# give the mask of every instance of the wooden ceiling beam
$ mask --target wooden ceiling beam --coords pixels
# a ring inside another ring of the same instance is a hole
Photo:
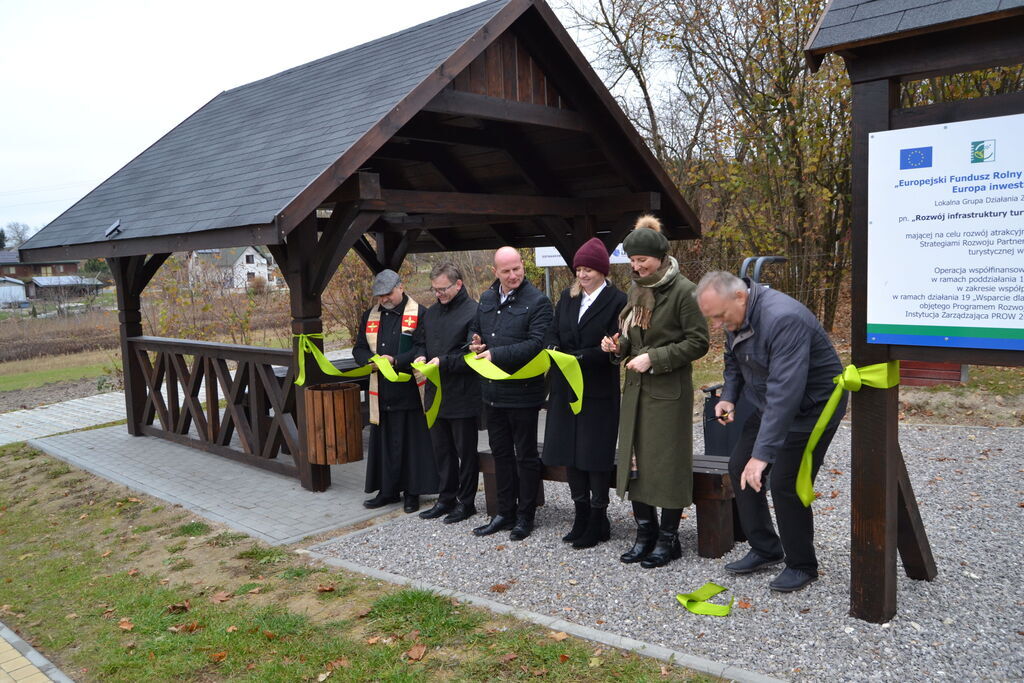
[[[440,192],[382,189],[382,199],[378,202],[365,202],[362,208],[391,212],[400,212],[410,214],[441,214],[490,216],[499,215],[514,217],[557,216],[570,217],[589,214],[602,215],[617,215],[633,211],[654,211],[660,209],[660,194],[656,192],[639,192],[615,196],[584,199],[546,196],[483,194],[455,192],[448,193]]]
[[[591,134],[593,130],[587,119],[575,111],[502,99],[494,97],[445,89],[442,91],[423,108],[424,111],[487,120],[511,122]]]

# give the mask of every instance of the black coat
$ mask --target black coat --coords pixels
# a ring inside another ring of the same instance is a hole
[[[438,357],[442,390],[442,400],[438,417],[449,419],[465,418],[479,416],[481,409],[480,377],[464,362],[464,356],[468,351],[467,341],[469,329],[477,313],[477,302],[471,298],[463,286],[448,304],[437,302],[426,311],[423,321],[426,360]],[[425,388],[425,406],[431,406],[434,395],[434,385],[428,382]]]
[[[408,295],[404,295],[401,304],[392,309],[381,308],[380,325],[377,341],[377,353],[381,355],[390,355],[395,359],[394,366],[398,372],[411,372],[411,361],[425,352],[423,324],[419,324],[412,334],[403,341],[401,331],[401,318],[408,300]],[[381,377],[379,383],[379,404],[382,412],[397,410],[423,410],[418,390],[414,382],[392,383]],[[366,325],[371,309],[367,309],[362,316],[357,340],[352,352],[354,360],[360,365],[365,365],[373,354],[366,339]],[[419,321],[422,322],[426,309],[420,304],[418,310]]]
[[[506,372],[513,373],[535,357],[544,347],[544,339],[552,319],[552,306],[548,298],[528,281],[524,282],[501,304],[497,279],[481,296],[476,317],[470,329],[470,337],[476,332],[492,353],[492,362]],[[541,377],[524,380],[489,380],[481,377],[482,400],[489,406],[503,408],[538,408],[543,404],[545,395],[545,379]]]
[[[626,295],[609,283],[578,321],[582,296],[571,297],[568,289],[563,291],[555,311],[554,320],[545,344],[576,356],[580,362],[584,383],[584,402],[579,416],[572,413],[568,403],[575,397],[564,377],[554,366],[550,373],[550,394],[544,442],[543,462],[549,465],[566,465],[589,471],[609,471],[614,467],[620,396],[619,366],[612,362],[611,355],[600,350],[601,338],[618,332],[618,316],[626,302]]]

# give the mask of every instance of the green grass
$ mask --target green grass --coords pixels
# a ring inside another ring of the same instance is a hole
[[[250,560],[253,564],[260,565],[269,565],[281,563],[288,557],[289,554],[279,548],[262,546],[258,544],[254,544],[250,549],[241,552],[236,555],[236,558]]]
[[[216,547],[230,547],[235,545],[244,540],[249,538],[246,534],[225,531],[218,534],[207,540],[207,544]]]
[[[434,644],[466,636],[482,622],[482,614],[463,606],[455,606],[451,599],[420,590],[406,589],[381,598],[376,601],[369,616],[373,630],[381,634],[409,632],[416,629],[425,643]]]
[[[44,386],[51,383],[95,378],[105,375],[109,366],[108,362],[57,368],[46,368],[29,372],[7,375],[0,375],[0,392],[7,391],[13,391]]]
[[[196,537],[208,534],[211,530],[210,526],[205,523],[197,521],[193,521],[180,526],[171,533],[171,537],[179,537],[183,536],[192,537]]]

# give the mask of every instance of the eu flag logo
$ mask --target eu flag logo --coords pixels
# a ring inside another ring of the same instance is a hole
[[[932,146],[926,147],[900,149],[900,170],[923,168],[927,168],[932,166]]]

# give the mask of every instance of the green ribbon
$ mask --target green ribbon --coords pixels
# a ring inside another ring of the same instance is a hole
[[[324,335],[320,333],[306,334],[293,335],[298,341],[298,358],[299,372],[294,384],[302,387],[305,383],[305,358],[307,353],[312,356],[323,373],[331,376],[344,377],[361,377],[366,376],[377,370],[387,380],[393,382],[405,382],[411,380],[411,375],[407,373],[397,372],[386,358],[376,355],[370,358],[368,364],[352,370],[344,371],[337,369],[312,340],[317,339],[323,339]]]
[[[707,582],[699,589],[691,593],[677,594],[677,600],[689,611],[695,614],[717,616],[729,616],[734,600],[733,596],[727,605],[723,605],[706,602],[712,597],[727,589],[713,582]]]
[[[814,499],[814,493],[811,473],[812,469],[813,451],[834,414],[844,391],[858,392],[862,386],[885,389],[899,385],[900,376],[898,360],[858,368],[851,364],[844,369],[843,373],[833,379],[836,386],[826,404],[813,429],[803,452],[800,467],[798,471],[796,485],[797,494],[805,507],[809,507]]]
[[[579,362],[574,355],[545,348],[527,363],[513,373],[507,373],[489,360],[477,359],[472,351],[463,357],[468,366],[480,375],[490,380],[516,380],[527,379],[543,375],[548,371],[553,359],[577,398],[569,403],[573,413],[578,415],[582,409],[583,395],[583,377]]]
[[[432,427],[438,414],[441,403],[442,394],[441,389],[439,366],[426,363],[420,363],[414,362],[410,365],[422,374],[426,380],[431,382],[435,386],[436,390],[432,404],[425,412],[428,429]]]

